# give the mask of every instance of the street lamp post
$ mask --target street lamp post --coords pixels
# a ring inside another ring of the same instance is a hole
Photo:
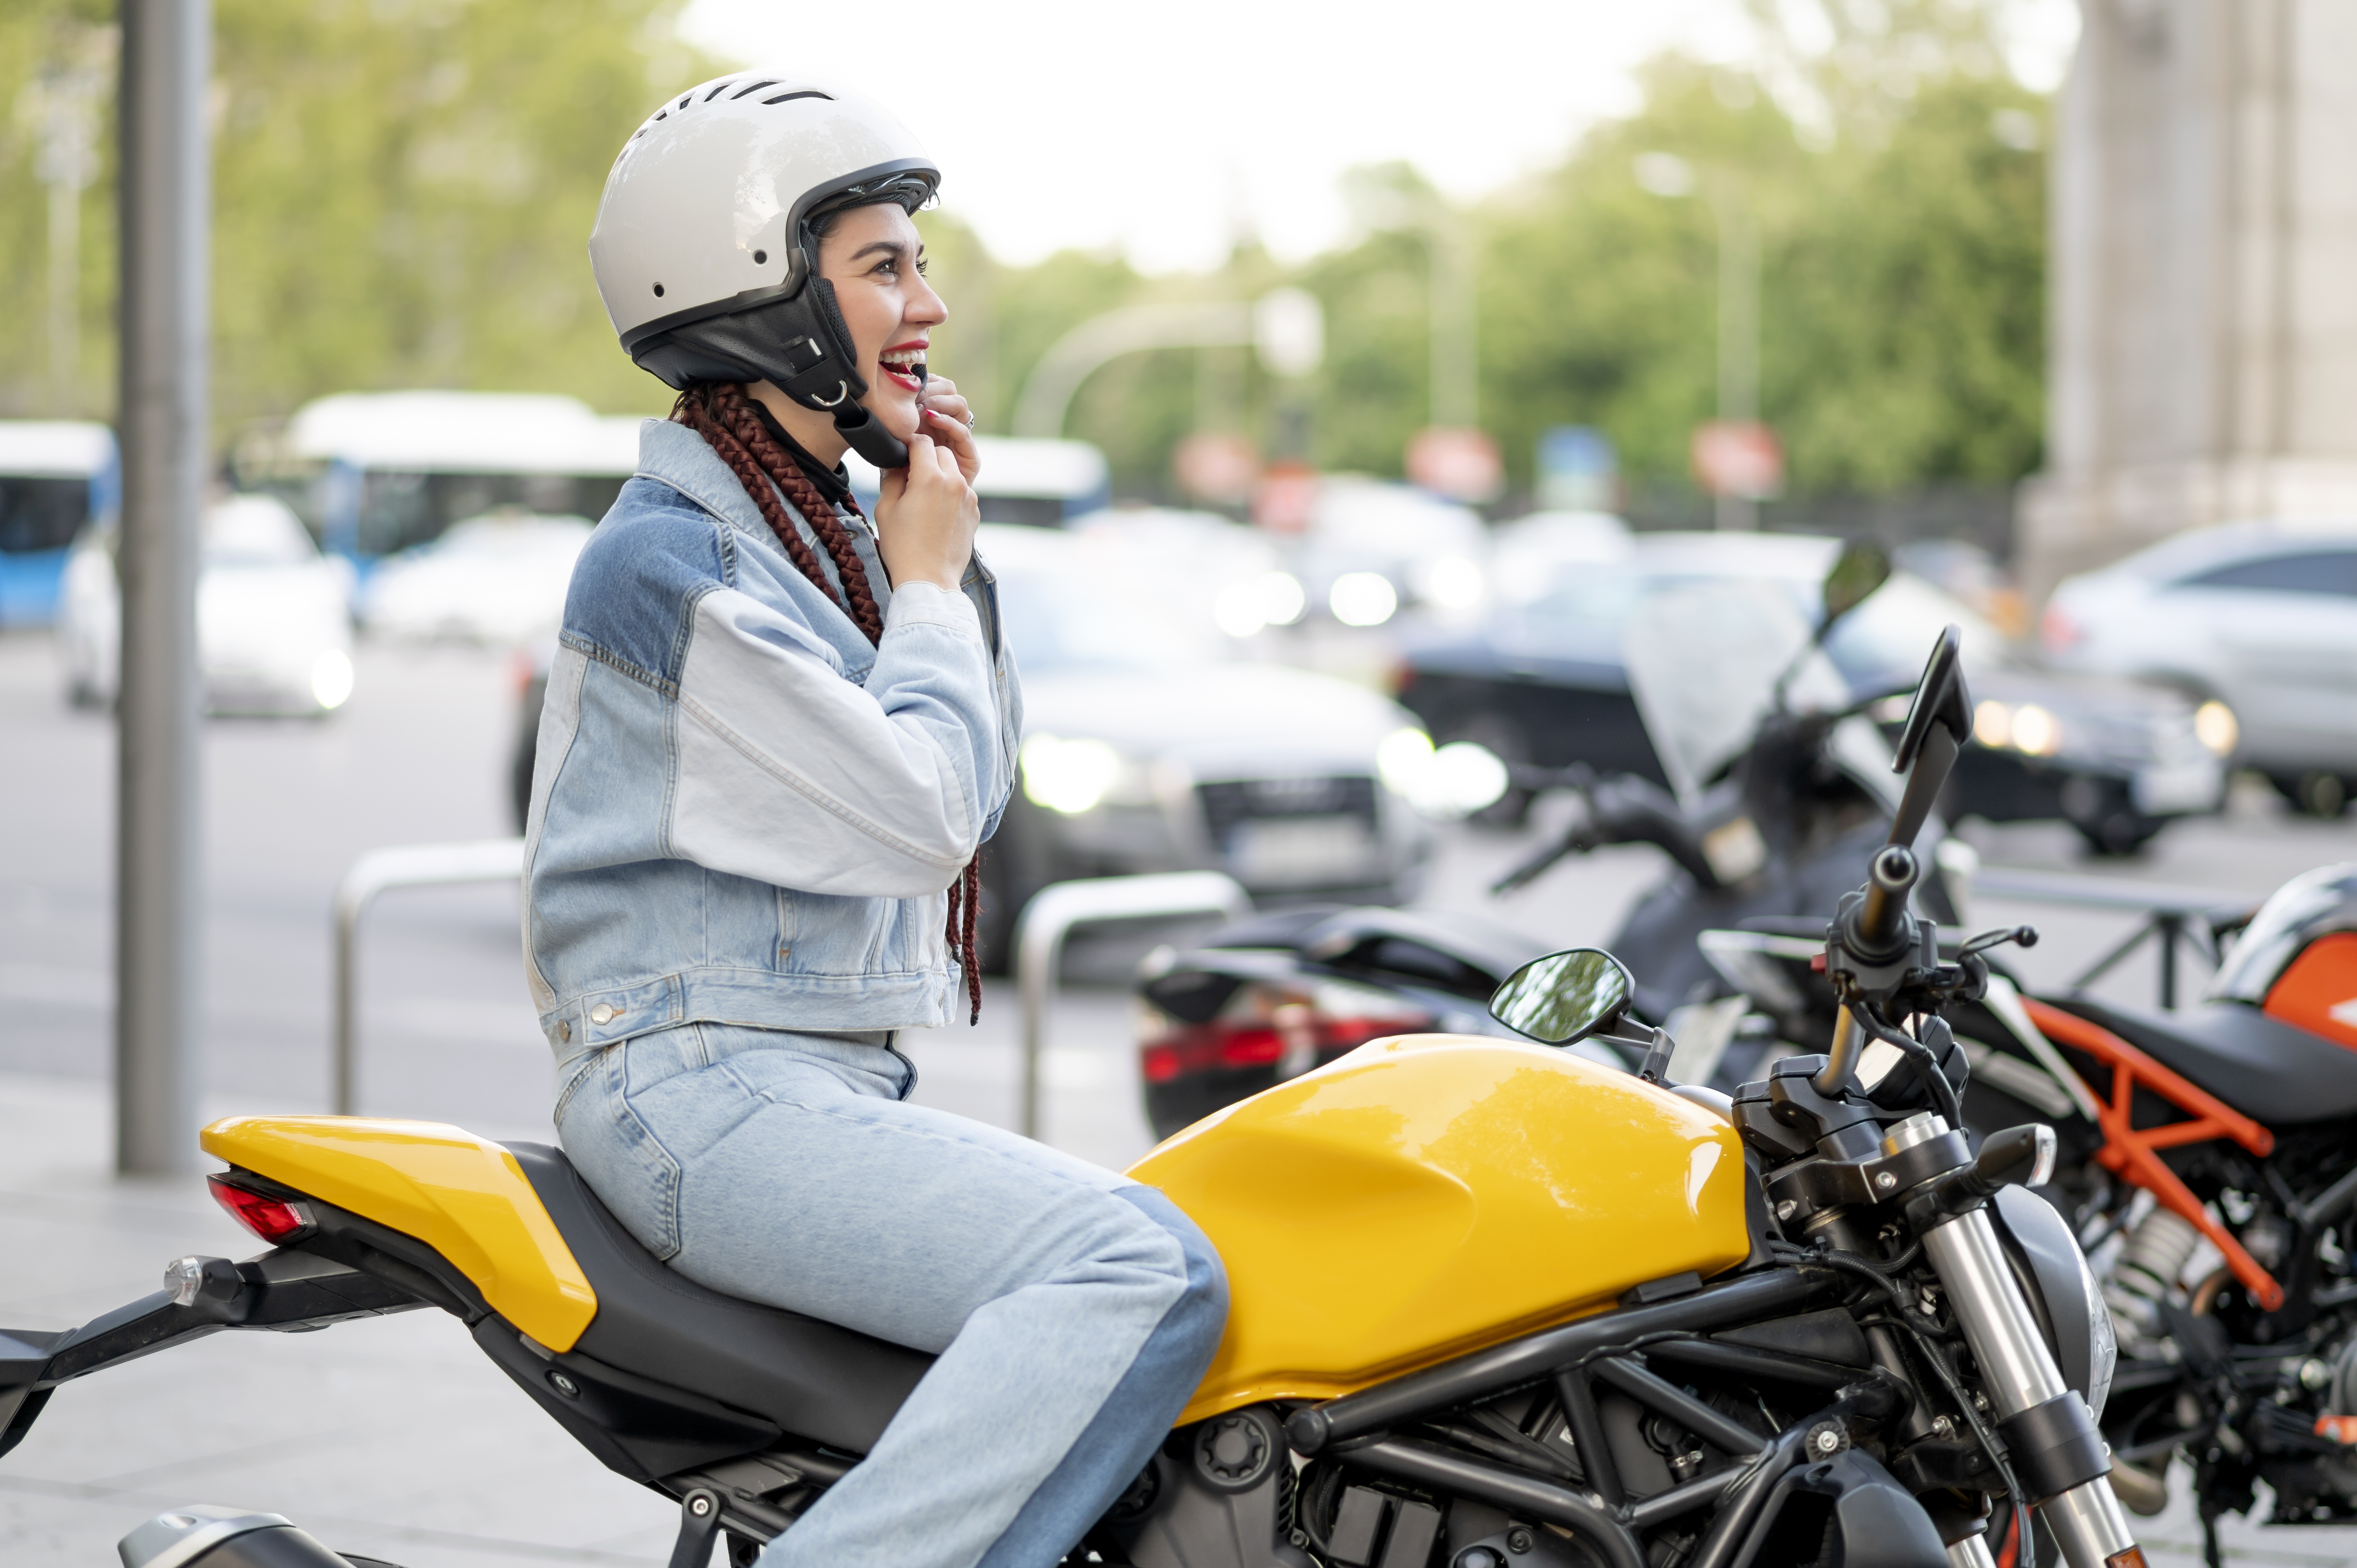
[[[1424,245],[1427,256],[1429,344],[1429,424],[1444,429],[1470,430],[1478,421],[1478,373],[1476,262],[1469,226],[1455,218],[1431,192],[1420,187],[1406,188],[1378,171],[1353,171],[1345,193],[1358,218],[1370,228],[1409,232]]]
[[[120,429],[123,483],[119,557],[122,647],[118,706],[115,1069],[117,1169],[128,1174],[166,1174],[194,1169],[198,1087],[200,775],[196,612],[199,513],[207,467],[210,187],[206,100],[210,74],[210,0],[124,0],[121,80]]]
[[[1717,259],[1717,418],[1724,424],[1753,424],[1760,416],[1760,267],[1758,227],[1738,179],[1723,169],[1701,168],[1672,154],[1654,152],[1639,155],[1634,171],[1641,187],[1657,197],[1679,199],[1702,188],[1715,221]],[[1758,529],[1758,500],[1754,497],[1724,491],[1716,497],[1716,524],[1721,531]]]

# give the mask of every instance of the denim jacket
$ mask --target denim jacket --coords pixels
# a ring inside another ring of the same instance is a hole
[[[631,1036],[696,1021],[785,1029],[880,1029],[947,1024],[963,984],[944,936],[947,890],[1005,809],[1020,732],[1020,688],[998,632],[996,585],[977,558],[958,595],[921,582],[889,590],[867,525],[847,520],[885,620],[879,647],[791,564],[732,470],[685,425],[646,421],[638,469],[589,541],[573,574],[540,728],[525,847],[523,931],[529,984],[541,1024],[561,1064]]]

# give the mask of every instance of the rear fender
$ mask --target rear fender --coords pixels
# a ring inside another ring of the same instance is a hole
[[[229,1328],[302,1331],[356,1317],[378,1316],[426,1305],[413,1290],[298,1246],[279,1249],[241,1264],[217,1258],[199,1259],[201,1277],[191,1300],[181,1302],[169,1292],[156,1292],[63,1333],[0,1330],[0,1455],[20,1444],[56,1385]]]

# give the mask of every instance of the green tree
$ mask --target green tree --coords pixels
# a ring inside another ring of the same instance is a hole
[[[216,427],[226,433],[253,415],[281,414],[326,392],[414,386],[571,391],[612,412],[661,409],[667,394],[617,351],[590,278],[584,244],[611,156],[662,92],[718,69],[673,40],[671,20],[681,0],[218,0],[215,16],[213,319]],[[18,413],[49,406],[38,343],[44,285],[38,249],[12,229],[0,249],[2,398]],[[86,203],[83,275],[87,322],[80,407],[100,413],[111,404],[112,169]],[[20,97],[77,31],[103,24],[107,13],[74,0],[25,0],[0,27],[0,67]],[[20,122],[0,150],[0,198],[19,212],[41,210],[31,187],[34,142]]]

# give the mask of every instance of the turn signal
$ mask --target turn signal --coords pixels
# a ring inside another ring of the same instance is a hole
[[[275,1245],[314,1228],[316,1221],[307,1205],[287,1201],[240,1188],[220,1176],[208,1176],[209,1187],[215,1199],[230,1216],[260,1240]]]

